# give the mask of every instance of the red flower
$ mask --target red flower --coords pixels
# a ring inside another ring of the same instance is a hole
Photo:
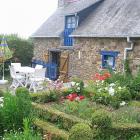
[[[111,76],[111,74],[110,73],[106,73],[103,75],[107,78],[110,78]]]
[[[68,94],[70,95],[66,96],[66,99],[69,99],[67,100],[72,101],[77,100],[78,97],[80,101],[81,100],[85,99],[85,97],[81,95],[82,96],[78,96],[77,93],[71,93],[73,94]]]
[[[85,97],[81,95],[80,97],[79,95],[80,100],[86,99],[85,98]]]

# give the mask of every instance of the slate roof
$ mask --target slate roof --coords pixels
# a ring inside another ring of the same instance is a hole
[[[62,33],[64,30],[64,19],[65,15],[67,15],[80,12],[84,9],[89,7],[97,2],[102,1],[103,1],[95,10],[91,12],[88,16],[79,26],[73,33],[72,36],[77,37],[128,37],[126,36],[133,37],[140,37],[140,0],[80,0],[78,1],[70,4],[64,7],[58,8],[54,14],[31,36],[34,37],[60,37]]]
[[[58,8],[55,12],[51,17],[47,19],[47,21],[43,23],[41,27],[34,33],[33,32],[32,37],[60,37],[61,34],[64,30],[64,19],[65,15],[68,15],[77,13],[97,2],[101,0],[80,0],[69,4],[64,7],[62,7]]]
[[[73,36],[82,37],[128,37],[126,36],[133,37],[140,37],[140,0],[105,0],[96,10],[89,15],[86,19],[76,30],[73,34]]]

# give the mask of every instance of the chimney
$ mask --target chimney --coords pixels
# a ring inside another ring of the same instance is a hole
[[[66,4],[66,0],[58,0],[58,9],[60,7],[64,7]]]
[[[70,3],[78,1],[79,0],[58,0],[58,7],[63,7],[69,4]]]

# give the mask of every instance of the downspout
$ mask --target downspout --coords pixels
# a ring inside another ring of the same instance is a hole
[[[127,37],[127,43],[130,44],[130,48],[125,48],[124,51],[124,63],[127,57],[127,53],[128,51],[132,51],[134,46],[134,43],[131,39],[130,41],[130,37]],[[125,72],[125,67],[123,65],[123,72]]]

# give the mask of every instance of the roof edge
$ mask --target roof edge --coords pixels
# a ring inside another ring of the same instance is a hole
[[[79,38],[125,38],[129,37],[140,38],[140,35],[70,35],[70,37]]]
[[[30,38],[61,38],[58,36],[30,36]]]

